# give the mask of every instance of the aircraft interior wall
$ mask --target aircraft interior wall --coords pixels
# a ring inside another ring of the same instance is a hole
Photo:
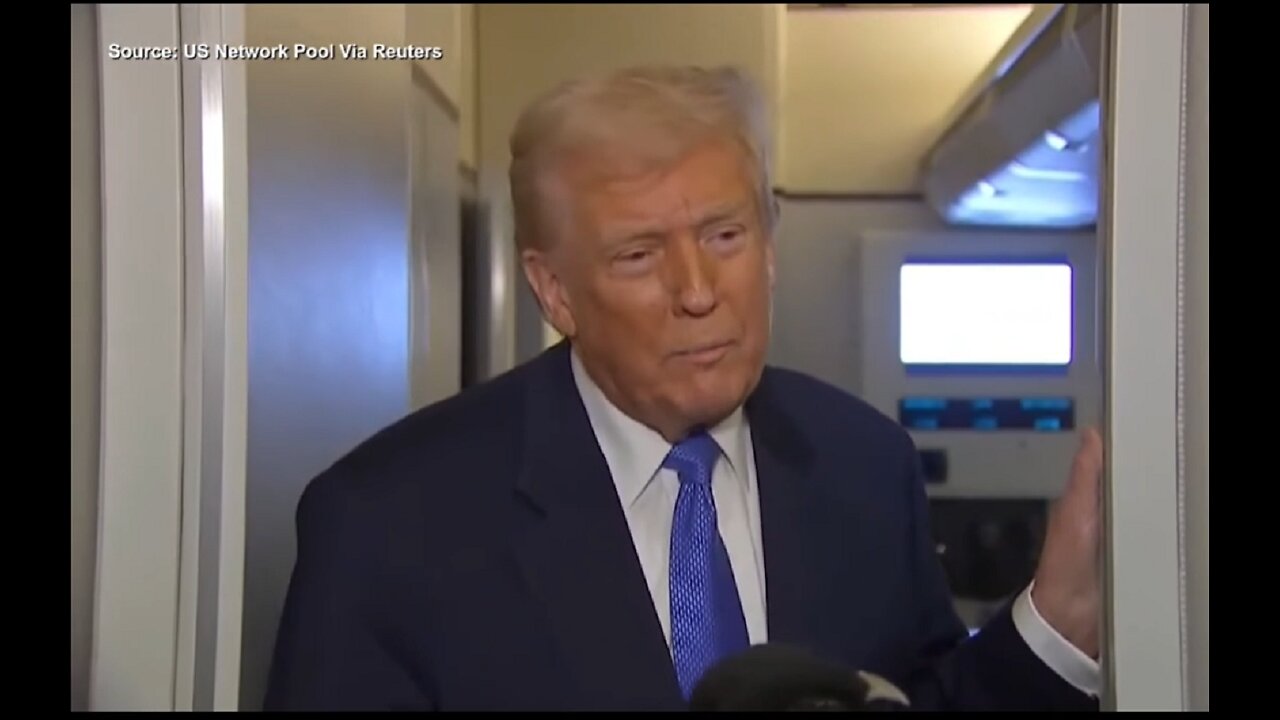
[[[473,134],[463,128],[474,122],[473,57],[460,53],[438,66],[336,59],[315,63],[258,63],[249,65],[247,83],[250,206],[249,441],[241,708],[260,707],[280,612],[294,558],[295,511],[303,489],[312,478],[372,434],[411,411],[455,394],[474,372],[479,333],[472,295],[488,267],[476,254],[479,212],[474,173],[466,162],[474,159]],[[466,47],[470,10],[458,5],[439,7],[374,6],[246,7],[246,40],[252,44],[308,42]]]
[[[260,708],[279,617],[295,556],[295,512],[303,489],[311,479],[368,436],[404,415],[412,407],[415,383],[422,396],[438,391],[441,380],[416,372],[410,341],[421,328],[410,313],[411,297],[423,298],[414,244],[424,229],[411,212],[411,199],[429,208],[437,202],[430,191],[442,181],[410,165],[441,146],[453,153],[446,167],[457,173],[457,127],[427,134],[407,131],[406,119],[441,120],[416,94],[404,64],[334,59],[326,62],[266,62],[247,65],[249,209],[249,397],[241,709]],[[405,6],[284,6],[246,6],[245,32],[248,44],[313,43],[405,44]]]
[[[776,241],[776,286],[770,363],[806,372],[858,396],[863,392],[861,342],[863,302],[859,279],[862,272],[859,244],[864,233],[877,230],[938,231],[947,227],[922,199],[911,197],[899,199],[792,199],[784,197],[780,202],[780,218]]]
[[[1070,234],[1032,228],[974,228],[949,224],[924,200],[908,196],[889,199],[783,198],[777,239],[777,271],[771,363],[803,371],[870,402],[897,421],[897,379],[866,363],[872,357],[880,367],[898,361],[897,342],[878,319],[898,317],[900,298],[879,289],[893,286],[882,277],[896,272],[892,256],[870,244],[900,242],[908,246],[960,247],[986,241],[986,254],[1000,259],[1003,238],[1019,251],[1065,243],[1073,246],[1082,272],[1089,274],[1096,237],[1092,230]],[[930,488],[935,540],[962,615],[973,627],[1030,581],[1045,529],[1048,504],[1064,482],[1072,448],[1070,437],[1025,436],[1013,441],[983,430],[936,431],[911,429],[928,474],[935,464],[950,466],[949,476]],[[932,389],[963,399],[1014,388],[1035,397],[1051,392],[1053,380],[1040,387],[1035,380],[966,378],[934,379]],[[1072,400],[1081,424],[1096,418],[1101,391],[1093,369],[1092,343],[1077,340],[1084,356],[1075,358],[1080,380],[1073,384]],[[1074,312],[1090,313],[1094,302],[1078,297]],[[1076,318],[1077,326],[1093,334],[1092,323]],[[1091,278],[1076,278],[1079,287],[1092,288]]]

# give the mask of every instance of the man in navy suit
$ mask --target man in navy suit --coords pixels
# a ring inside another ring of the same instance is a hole
[[[518,245],[529,285],[564,341],[522,367],[403,419],[361,445],[309,484],[298,508],[298,557],[280,627],[267,709],[474,710],[681,709],[707,666],[754,643],[786,643],[892,680],[922,709],[1096,710],[1098,689],[1098,488],[1102,448],[1095,432],[1087,432],[1064,495],[1054,510],[1034,583],[972,639],[957,617],[931,539],[916,451],[904,430],[859,400],[809,377],[763,364],[770,335],[776,213],[766,128],[759,96],[739,72],[651,67],[565,84],[529,107],[512,134],[510,176]]]

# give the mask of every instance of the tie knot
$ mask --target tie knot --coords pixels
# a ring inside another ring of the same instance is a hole
[[[716,462],[720,454],[720,448],[716,441],[704,431],[697,431],[671,448],[663,465],[676,471],[682,482],[691,482],[709,486]]]

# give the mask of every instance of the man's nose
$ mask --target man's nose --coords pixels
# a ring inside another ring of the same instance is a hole
[[[676,239],[674,251],[669,253],[671,285],[679,313],[692,315],[704,315],[712,311],[716,304],[714,260],[706,250],[697,236],[690,236]]]

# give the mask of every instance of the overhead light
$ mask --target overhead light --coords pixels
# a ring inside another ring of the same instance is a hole
[[[1064,150],[1070,143],[1065,137],[1053,131],[1047,131],[1045,134],[1045,142],[1053,149],[1059,151]]]
[[[1041,169],[1031,168],[1019,162],[1012,162],[1009,167],[1011,173],[1021,178],[1029,179],[1074,182],[1086,180],[1087,176],[1083,173],[1078,171]]]

